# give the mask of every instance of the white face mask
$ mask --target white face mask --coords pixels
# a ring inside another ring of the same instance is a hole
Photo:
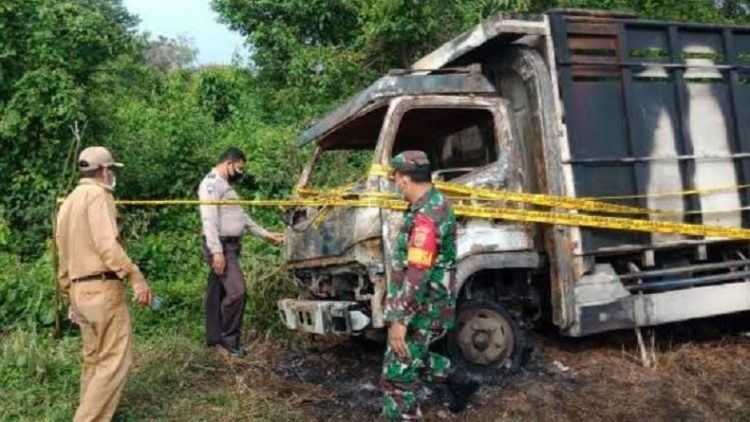
[[[108,184],[110,188],[114,191],[114,190],[116,186],[116,174],[111,169],[107,169],[106,171],[105,169],[105,182],[107,178],[111,180]]]
[[[403,178],[403,176],[399,175],[398,176],[394,176],[394,184],[399,195],[402,200],[406,198],[404,192],[405,184]]]

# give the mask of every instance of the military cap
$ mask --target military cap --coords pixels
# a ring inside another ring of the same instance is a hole
[[[405,171],[405,172],[424,169],[425,168],[429,168],[430,162],[426,155],[423,151],[413,150],[408,151],[404,151],[393,157],[390,163],[391,168],[395,171]]]
[[[88,171],[97,169],[100,167],[123,167],[122,163],[115,162],[109,150],[100,146],[91,146],[93,147],[88,147],[81,151],[78,162],[79,169],[82,171]]]

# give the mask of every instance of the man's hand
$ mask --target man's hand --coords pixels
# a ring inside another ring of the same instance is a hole
[[[140,281],[133,284],[134,297],[137,303],[143,306],[150,306],[152,302],[153,298],[152,293],[148,284],[144,281]]]
[[[86,322],[85,318],[77,312],[77,310],[73,307],[72,303],[68,308],[68,319],[73,323],[77,325],[79,325]]]
[[[408,356],[408,352],[406,343],[405,339],[407,330],[407,328],[403,323],[395,322],[390,325],[389,331],[389,344],[392,350],[400,357],[404,358]]]
[[[224,273],[226,262],[225,263],[225,257],[222,251],[218,253],[213,253],[212,258],[212,268],[215,274],[220,275]]]
[[[268,238],[275,243],[281,245],[284,241],[285,237],[283,233],[277,232],[271,232],[268,234]]]

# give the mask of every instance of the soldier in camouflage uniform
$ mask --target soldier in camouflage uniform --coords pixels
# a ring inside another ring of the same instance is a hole
[[[404,221],[397,239],[391,280],[387,287],[385,318],[390,323],[388,344],[384,359],[382,385],[384,392],[384,413],[388,420],[422,420],[417,391],[426,382],[450,382],[453,372],[449,358],[429,351],[431,343],[440,338],[453,327],[455,308],[456,222],[451,206],[444,197],[431,183],[429,161],[422,151],[405,151],[392,159],[391,163],[396,185],[410,205],[404,216]],[[451,411],[462,411],[477,385],[466,386],[466,382],[459,382],[458,395],[454,394]]]

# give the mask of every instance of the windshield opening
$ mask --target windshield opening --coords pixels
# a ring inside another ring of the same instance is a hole
[[[405,113],[399,126],[392,153],[393,156],[405,150],[422,150],[429,156],[434,178],[438,180],[450,180],[489,164],[497,160],[497,144],[494,117],[490,110],[478,109],[423,108],[410,110]]]
[[[318,189],[332,189],[352,185],[351,187],[356,190],[356,186],[361,184],[363,186],[370,166],[373,160],[374,146],[368,150],[333,150],[323,151],[314,164],[309,186]]]

